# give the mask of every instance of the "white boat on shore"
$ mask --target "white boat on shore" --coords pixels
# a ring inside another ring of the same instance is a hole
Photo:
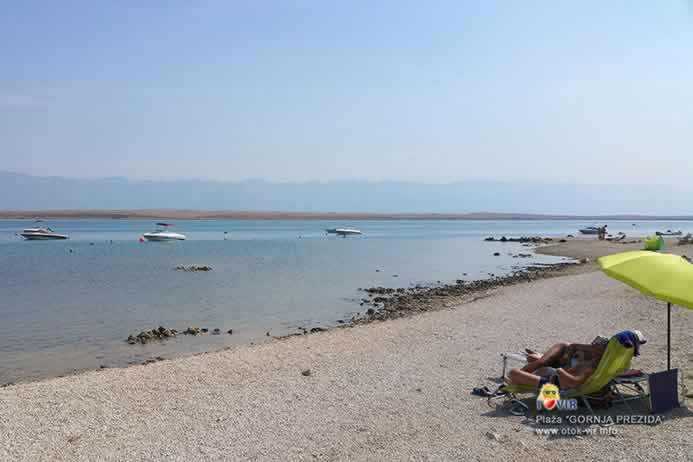
[[[160,242],[165,241],[174,241],[185,240],[186,236],[182,234],[168,231],[169,226],[174,226],[173,224],[165,223],[157,223],[158,229],[149,233],[145,233],[142,237],[148,241]]]
[[[599,228],[595,227],[585,227],[587,228],[582,228],[578,230],[581,234],[590,235],[597,235],[599,232]]]
[[[657,236],[679,236],[683,235],[683,234],[681,230],[677,231],[668,230],[665,232],[659,232],[659,231],[655,233]]]
[[[67,235],[60,234],[55,232],[49,227],[45,228],[32,228],[24,229],[20,235],[27,240],[62,240],[69,239]]]

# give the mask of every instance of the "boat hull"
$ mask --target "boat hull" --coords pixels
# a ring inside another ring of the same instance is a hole
[[[171,241],[181,241],[186,239],[185,235],[174,233],[147,233],[142,236],[148,241],[158,242]]]
[[[26,240],[64,240],[68,239],[68,236],[58,234],[50,235],[40,234],[26,233],[22,233],[21,236]]]
[[[596,235],[600,232],[598,230],[588,229],[581,229],[578,231],[582,234],[589,235]]]

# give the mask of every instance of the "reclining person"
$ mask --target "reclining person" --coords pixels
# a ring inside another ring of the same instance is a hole
[[[527,385],[539,388],[546,383],[552,383],[563,389],[571,389],[580,386],[592,375],[606,349],[606,342],[602,341],[592,344],[560,343],[553,345],[545,354],[530,353],[527,358],[527,363],[524,367],[511,369],[508,376],[510,384],[517,385]]]
[[[528,351],[527,364],[522,368],[515,368],[510,370],[508,378],[511,385],[527,385],[540,388],[547,383],[552,383],[563,389],[571,389],[579,387],[593,374],[606,350],[609,340],[605,337],[599,336],[590,344],[577,344],[559,343],[554,345],[543,355]],[[634,356],[639,356],[639,346],[648,341],[639,330],[625,330],[614,335],[613,338],[617,339],[622,345],[628,348],[634,348]]]

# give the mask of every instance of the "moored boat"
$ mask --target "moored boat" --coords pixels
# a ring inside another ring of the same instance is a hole
[[[326,229],[326,234],[335,234],[340,236],[345,237],[348,235],[361,235],[363,234],[360,230],[352,228],[334,228],[332,229]]]
[[[166,223],[157,223],[158,229],[149,233],[145,233],[142,237],[148,241],[153,241],[157,242],[166,241],[170,241],[185,240],[186,236],[182,234],[168,231],[168,227],[175,225]]]
[[[24,229],[20,235],[27,240],[63,240],[68,239],[68,235],[60,234],[54,231],[50,227],[42,228],[38,228],[32,228]]]
[[[590,235],[595,235],[599,234],[599,228],[595,227],[585,227],[587,228],[582,228],[578,230],[581,234]]]

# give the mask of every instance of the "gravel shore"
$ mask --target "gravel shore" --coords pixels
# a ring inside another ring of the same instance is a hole
[[[584,265],[580,272],[490,290],[467,302],[439,300],[446,308],[413,316],[279,340],[269,344],[240,347],[224,351],[122,369],[109,369],[0,388],[0,461],[41,460],[443,460],[692,460],[693,413],[685,407],[655,426],[642,425],[616,426],[614,436],[549,437],[536,435],[533,422],[487,406],[486,400],[469,395],[472,387],[488,384],[500,373],[499,353],[529,347],[540,350],[558,341],[588,341],[598,334],[610,334],[626,328],[641,329],[650,339],[634,365],[645,370],[662,370],[666,360],[666,306],[601,274],[591,265]],[[675,307],[672,313],[672,363],[693,372],[693,312]]]

